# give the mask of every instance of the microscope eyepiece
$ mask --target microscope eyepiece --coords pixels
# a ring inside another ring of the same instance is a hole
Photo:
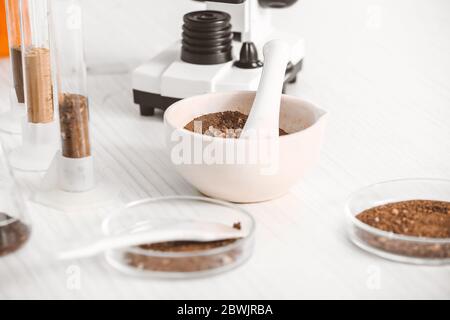
[[[230,22],[231,18],[229,14],[225,12],[208,10],[187,13],[184,17],[184,21],[182,37],[182,48],[181,59],[186,62],[196,64],[207,65],[224,63],[232,60],[232,42],[233,36]]]
[[[285,8],[289,7],[297,2],[297,0],[258,0],[259,3],[261,7],[268,8]],[[232,4],[240,4],[246,1],[254,1],[252,0],[194,0],[196,1],[203,2],[207,1],[212,2],[218,2]]]
[[[266,8],[286,8],[291,6],[297,2],[297,0],[258,0],[261,7]]]

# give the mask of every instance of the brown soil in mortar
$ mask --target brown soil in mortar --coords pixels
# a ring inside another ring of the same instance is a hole
[[[208,114],[198,117],[193,120],[186,125],[184,128],[192,132],[196,132],[195,122],[201,123],[201,134],[207,135],[215,137],[230,138],[239,138],[240,134],[242,131],[248,118],[248,116],[238,111],[227,111],[221,112]],[[287,132],[280,128],[279,131],[280,137],[288,134]]]

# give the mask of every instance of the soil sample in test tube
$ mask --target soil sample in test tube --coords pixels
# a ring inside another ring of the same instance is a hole
[[[8,31],[11,63],[12,67],[12,72],[15,92],[19,103],[24,103],[25,101],[24,87],[23,68],[22,61],[21,38],[20,11],[20,0],[6,0],[7,13],[6,18],[8,26]],[[25,28],[24,32],[29,32],[29,24],[24,23]],[[27,9],[25,1],[24,10],[26,11]]]
[[[17,99],[19,103],[24,103],[25,101],[24,87],[23,72],[22,57],[22,53],[20,47],[15,48],[13,47],[10,51],[10,56],[12,67],[13,78],[14,84],[14,88],[16,93]]]
[[[91,156],[91,150],[89,134],[89,117],[88,98],[84,95],[68,93],[61,93],[59,97],[60,127],[61,131],[62,149],[63,156],[69,158],[83,158]]]
[[[53,96],[53,91],[51,71],[51,66],[50,51],[48,48],[32,47],[25,52],[25,54],[26,84],[27,95],[28,119],[30,123],[48,123],[52,122],[54,117]]]

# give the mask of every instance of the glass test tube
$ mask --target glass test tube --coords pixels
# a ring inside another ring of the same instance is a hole
[[[21,40],[20,13],[20,0],[5,0],[6,8],[6,15],[8,34],[8,38],[10,51],[11,67],[13,79],[15,95],[18,103],[25,103],[24,84],[23,73]]]
[[[28,122],[35,124],[43,124],[53,122],[54,118],[53,92],[49,35],[48,4],[48,0],[21,0],[22,52],[23,57],[25,97],[27,106]]]
[[[82,13],[79,0],[51,0],[52,22],[52,33],[54,38],[57,69],[58,93],[58,97],[62,150],[63,157],[74,159],[86,158],[91,156],[91,148],[89,132],[89,113],[87,89],[87,72],[84,53],[82,22]]]

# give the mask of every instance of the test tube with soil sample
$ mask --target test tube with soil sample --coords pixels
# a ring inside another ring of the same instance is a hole
[[[55,115],[52,70],[52,62],[50,46],[49,21],[49,9],[47,0],[20,0],[21,24],[21,50],[24,79],[23,83],[25,100],[27,111],[26,121],[23,125],[22,132],[23,136],[22,146],[11,153],[10,158],[11,165],[17,169],[27,171],[47,171],[57,149],[57,124],[55,120]]]
[[[15,94],[18,102],[23,104],[25,102],[22,61],[21,40],[20,17],[20,0],[6,0],[7,16],[8,35],[13,79],[14,87]]]
[[[89,102],[87,90],[87,70],[84,55],[82,19],[81,5],[78,0],[50,0],[52,40],[54,41],[54,55],[56,64],[57,102],[59,113],[61,150],[55,158],[44,181],[47,188],[39,191],[35,198],[41,204],[64,211],[69,211],[86,208],[90,208],[107,203],[118,194],[111,190],[113,184],[106,186],[96,175],[91,149]],[[51,181],[52,177],[56,177],[55,181]]]
[[[23,74],[22,53],[21,47],[22,43],[20,17],[20,0],[0,0],[3,1],[6,9],[6,17],[9,51],[11,66],[12,86],[10,96],[11,108],[0,115],[0,130],[10,133],[17,134],[21,133],[22,119],[26,111],[24,103],[25,103],[24,82]],[[25,32],[29,31],[29,26],[25,24]],[[26,6],[23,10],[27,10]]]
[[[58,98],[61,144],[62,152],[60,176],[59,175],[60,185],[66,191],[82,192],[92,189],[94,185],[94,174],[92,165],[90,137],[89,132],[89,103],[87,91],[87,71],[84,54],[81,8],[77,0],[59,0],[51,2],[53,28],[52,29],[55,42],[55,52],[57,68]]]
[[[29,23],[30,27],[30,33],[22,32],[23,41],[22,50],[24,64],[25,88],[27,103],[28,123],[41,124],[50,123],[54,121],[53,89],[51,63],[48,11],[47,0],[21,0],[22,8],[28,7],[29,15],[22,11],[22,25]]]
[[[58,99],[62,148],[62,155],[67,158],[74,159],[79,159],[86,158],[91,156],[91,149],[89,131],[89,107],[87,89],[87,71],[84,54],[81,8],[77,0],[59,0],[57,1],[51,1],[53,32],[55,43],[55,52],[57,69],[58,95]]]

